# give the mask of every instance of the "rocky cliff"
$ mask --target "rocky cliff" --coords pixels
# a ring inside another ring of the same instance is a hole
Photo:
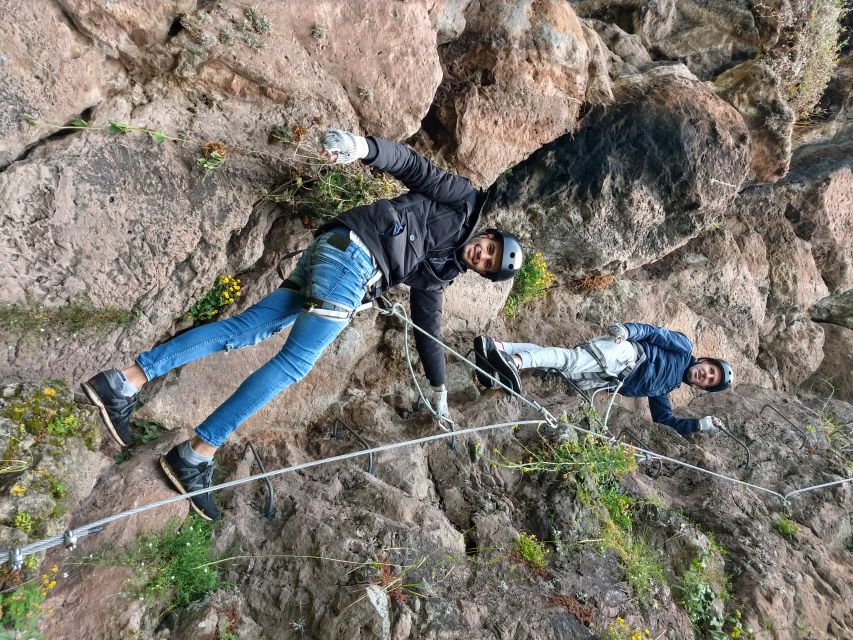
[[[272,518],[261,515],[267,489],[262,482],[221,491],[225,522],[212,532],[212,559],[193,559],[188,568],[220,576],[185,602],[175,574],[152,574],[149,555],[187,514],[181,502],[110,525],[69,553],[54,548],[38,567],[3,574],[4,586],[45,592],[37,630],[47,638],[608,638],[853,638],[850,581],[853,539],[853,451],[853,137],[851,85],[850,19],[838,2],[471,0],[257,2],[39,0],[7,3],[0,21],[0,205],[0,317],[8,342],[2,353],[0,539],[4,550],[170,495],[154,462],[282,346],[283,337],[190,364],[147,386],[138,422],[144,441],[129,454],[98,438],[94,413],[68,390],[104,367],[128,365],[136,354],[187,326],[187,314],[223,273],[241,278],[242,295],[222,313],[237,313],[277,286],[320,217],[395,189],[368,173],[332,172],[318,157],[319,132],[332,126],[405,142],[488,191],[485,222],[510,228],[544,256],[557,278],[550,291],[509,320],[501,312],[510,288],[462,276],[445,296],[444,338],[464,354],[476,334],[569,347],[599,333],[609,320],[637,320],[683,331],[701,354],[720,354],[736,367],[738,383],[732,392],[706,396],[683,388],[671,396],[678,413],[725,416],[731,436],[683,438],[651,420],[644,402],[619,398],[608,420],[609,433],[729,480],[667,461],[598,470],[593,461],[610,455],[582,437],[561,446],[541,424],[499,429],[379,454],[372,474],[359,458],[276,477]],[[259,468],[241,454],[251,440],[268,470],[348,452],[375,445],[435,434],[436,423],[416,412],[399,320],[372,311],[357,317],[306,378],[252,417],[218,455],[223,480],[245,477]],[[530,407],[475,387],[468,368],[450,357],[448,383],[453,417],[461,428],[541,419]],[[526,393],[572,425],[601,430],[601,419],[560,382],[524,375]],[[560,454],[572,462],[559,473],[520,470],[526,461]],[[10,635],[19,602],[4,594],[0,619]],[[827,488],[786,496],[797,489],[829,483]]]

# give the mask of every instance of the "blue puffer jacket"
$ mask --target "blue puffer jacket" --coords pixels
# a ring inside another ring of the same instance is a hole
[[[692,355],[692,342],[682,333],[651,325],[640,323],[625,323],[631,341],[640,344],[645,351],[646,360],[626,378],[619,392],[624,396],[640,397],[647,396],[653,421],[669,426],[684,436],[699,430],[699,420],[694,418],[678,418],[673,415],[668,394],[682,383],[685,371],[697,361]]]

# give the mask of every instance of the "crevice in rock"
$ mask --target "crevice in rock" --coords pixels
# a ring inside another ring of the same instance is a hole
[[[81,130],[75,129],[58,129],[44,137],[39,139],[25,149],[7,164],[0,166],[0,175],[16,163],[21,162],[26,160],[32,152],[44,145],[53,141],[71,136],[81,132]],[[80,113],[79,117],[83,119],[89,119],[93,110],[97,105],[93,105]]]

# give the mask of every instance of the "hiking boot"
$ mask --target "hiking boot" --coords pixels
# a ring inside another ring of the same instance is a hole
[[[130,431],[130,417],[137,404],[137,394],[126,396],[119,391],[123,383],[119,370],[111,369],[99,373],[85,382],[81,383],[82,390],[89,399],[98,409],[103,422],[110,434],[119,445],[124,447],[129,445],[134,441]]]
[[[493,348],[488,354],[489,363],[496,372],[498,377],[503,384],[511,389],[517,394],[521,394],[521,384],[519,371],[513,357],[505,352]]]
[[[174,447],[165,455],[160,457],[160,464],[164,472],[171,483],[180,493],[187,493],[206,488],[211,486],[214,467],[213,461],[195,465],[184,460],[179,453],[180,444]],[[221,515],[219,510],[214,502],[211,492],[190,497],[192,508],[203,518],[210,521],[219,519]]]
[[[474,338],[474,346],[475,362],[476,366],[493,376],[496,372],[488,360],[488,352],[496,350],[495,344],[492,338],[487,335],[481,335]],[[479,371],[475,370],[476,377],[480,385],[486,388],[493,388],[497,386],[496,382]]]

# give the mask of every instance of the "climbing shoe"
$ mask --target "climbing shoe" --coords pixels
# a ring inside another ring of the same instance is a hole
[[[101,418],[110,434],[121,447],[130,445],[133,441],[130,429],[130,417],[137,404],[137,395],[127,396],[120,391],[123,385],[123,375],[117,370],[111,369],[99,373],[80,385],[82,390],[92,403],[98,408]]]
[[[186,461],[179,454],[180,445],[176,445],[166,454],[160,457],[160,464],[164,472],[171,483],[180,493],[187,493],[206,488],[211,486],[214,467],[213,461],[196,465]],[[218,508],[215,504],[211,492],[190,497],[192,508],[203,518],[210,521],[219,519],[221,514]]]
[[[496,350],[495,344],[492,338],[487,335],[481,335],[474,338],[474,345],[475,363],[477,367],[494,376],[496,372],[488,360],[488,352]],[[475,371],[476,377],[481,386],[488,388],[493,388],[498,385],[496,382],[479,371]]]
[[[503,384],[511,389],[517,394],[521,394],[521,382],[518,368],[512,356],[503,351],[494,348],[488,352],[488,360],[493,369],[496,371],[498,377]]]

